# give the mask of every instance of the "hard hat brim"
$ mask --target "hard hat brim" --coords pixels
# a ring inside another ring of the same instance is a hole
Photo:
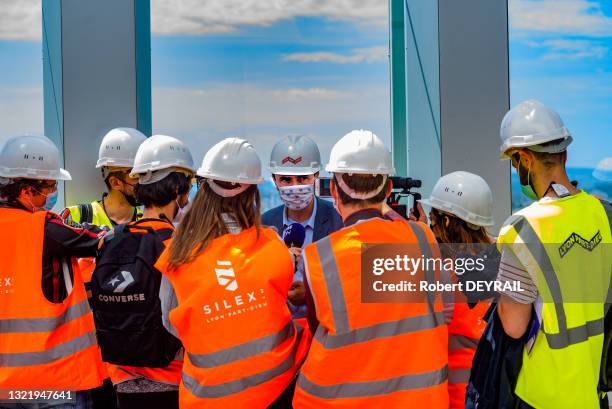
[[[319,167],[319,169],[307,168],[288,168],[272,167],[268,167],[270,173],[274,175],[293,176],[302,176],[313,175],[321,171]]]
[[[248,184],[255,185],[260,184],[264,182],[264,178],[262,177],[250,179],[231,178],[218,175],[210,174],[200,169],[196,174],[197,176],[202,177],[208,179],[214,180],[231,183]]]
[[[452,209],[453,206],[446,205],[432,201],[428,199],[421,199],[417,201],[422,205],[437,209],[437,210],[449,213],[467,222],[478,226],[485,227],[489,227],[494,225],[493,219],[489,218],[480,216],[476,216],[472,213],[462,208],[455,206],[455,210]]]
[[[535,144],[519,144],[512,146],[506,147],[502,147],[502,152],[500,152],[500,159],[505,160],[510,159],[510,155],[507,153],[513,149],[528,149],[535,152],[544,153],[551,153],[551,154],[564,152],[573,141],[572,135],[567,135],[562,141],[556,144],[548,146],[541,146],[541,145],[550,141],[546,141]]]
[[[60,168],[59,171],[59,175],[57,179],[57,180],[61,180],[68,181],[72,180],[71,174],[66,170],[62,168]]]

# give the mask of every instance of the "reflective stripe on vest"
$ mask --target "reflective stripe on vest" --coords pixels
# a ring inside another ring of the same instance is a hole
[[[68,307],[63,313],[56,317],[44,318],[12,319],[0,319],[0,333],[27,332],[49,332],[73,320],[81,317],[90,311],[87,300],[83,300],[77,304]]]
[[[469,382],[471,372],[471,368],[457,368],[455,369],[450,369],[449,371],[448,380],[449,384],[461,384]]]
[[[94,330],[74,338],[69,341],[43,351],[12,353],[0,353],[0,366],[11,367],[21,367],[45,364],[67,357],[85,349],[97,343]]]
[[[271,351],[285,341],[293,336],[295,329],[293,322],[289,321],[280,331],[258,339],[216,352],[207,354],[198,354],[188,353],[189,359],[194,366],[202,368],[210,368],[230,363],[239,360],[248,358]]]
[[[372,397],[391,393],[399,391],[413,390],[431,387],[442,384],[447,380],[448,374],[448,367],[444,366],[443,368],[430,372],[406,375],[378,381],[354,382],[330,385],[319,385],[314,383],[310,380],[302,373],[299,378],[298,383],[298,387],[313,395],[323,399],[354,398]]]
[[[457,334],[449,334],[449,350],[470,349],[476,349],[478,345],[479,339]]]
[[[519,216],[518,220],[513,225],[518,235],[525,244],[541,270],[546,281],[547,286],[551,294],[555,309],[558,324],[559,332],[555,334],[547,333],[542,330],[545,333],[548,344],[551,349],[559,349],[567,347],[570,345],[585,341],[590,337],[598,335],[603,333],[604,327],[603,317],[597,320],[589,321],[583,325],[576,327],[568,328],[566,316],[563,305],[563,299],[558,278],[553,268],[549,257],[542,242],[525,217]]]
[[[185,388],[189,390],[192,394],[202,399],[209,398],[220,398],[239,393],[247,389],[272,380],[290,369],[294,367],[296,348],[292,353],[283,361],[277,366],[265,371],[234,380],[229,382],[213,385],[203,385],[184,371],[182,375],[182,381]],[[269,342],[266,350],[262,350],[252,356],[263,353],[272,351],[277,345],[273,345]],[[298,334],[298,340],[303,335],[303,329],[300,325],[296,325]],[[234,348],[240,348],[252,343],[246,343]],[[222,365],[228,362],[222,362],[218,365]],[[293,329],[293,323],[290,324]],[[291,335],[294,332],[290,331]]]
[[[330,303],[337,334],[330,334],[326,328],[320,325],[315,333],[314,337],[326,348],[338,348],[359,342],[363,342],[381,338],[389,337],[436,327],[444,323],[444,316],[442,312],[434,312],[435,293],[428,292],[427,302],[430,313],[425,315],[410,317],[401,320],[384,322],[370,326],[351,330],[349,324],[346,303],[339,275],[335,256],[331,244],[330,237],[328,236],[314,243],[317,248]],[[421,250],[425,257],[432,257],[432,252],[425,233],[416,223],[410,222],[409,225],[416,236]],[[425,277],[428,283],[434,283],[435,277],[435,270],[425,269]]]

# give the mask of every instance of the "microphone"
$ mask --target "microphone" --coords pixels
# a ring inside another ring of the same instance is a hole
[[[287,226],[283,232],[283,240],[288,248],[295,247],[301,248],[303,245],[305,240],[306,234],[305,228],[299,223],[293,223]]]

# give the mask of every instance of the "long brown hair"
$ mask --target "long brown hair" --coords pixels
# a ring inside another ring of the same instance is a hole
[[[259,233],[260,219],[260,194],[256,185],[252,185],[243,192],[233,197],[222,197],[213,192],[208,183],[202,183],[191,207],[179,225],[170,244],[168,264],[171,270],[191,261],[203,252],[211,241],[220,236],[229,233],[226,223],[221,215],[225,213],[232,217],[242,229],[247,229],[255,225]],[[219,186],[227,189],[234,187],[231,183],[215,181]]]
[[[471,252],[469,253],[479,252],[483,245],[492,244],[484,226],[477,229],[473,229],[468,225],[466,221],[446,212],[441,212],[434,208],[432,208],[431,212],[433,216],[433,223],[432,230],[439,243],[448,244],[461,244],[461,250]],[[448,219],[448,225],[445,224]]]

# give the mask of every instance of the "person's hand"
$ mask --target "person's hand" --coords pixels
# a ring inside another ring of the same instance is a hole
[[[427,222],[427,218],[423,209],[423,208],[419,202],[416,202],[416,207],[419,213],[419,218],[417,219],[413,208],[410,209],[410,212],[409,219],[413,221],[417,221],[422,222],[426,224]]]
[[[288,293],[288,298],[291,303],[296,306],[305,305],[305,284],[301,281],[294,281]]]
[[[294,257],[298,258],[301,256],[302,252],[302,248],[298,247],[290,247],[289,250],[291,254],[293,254]]]

